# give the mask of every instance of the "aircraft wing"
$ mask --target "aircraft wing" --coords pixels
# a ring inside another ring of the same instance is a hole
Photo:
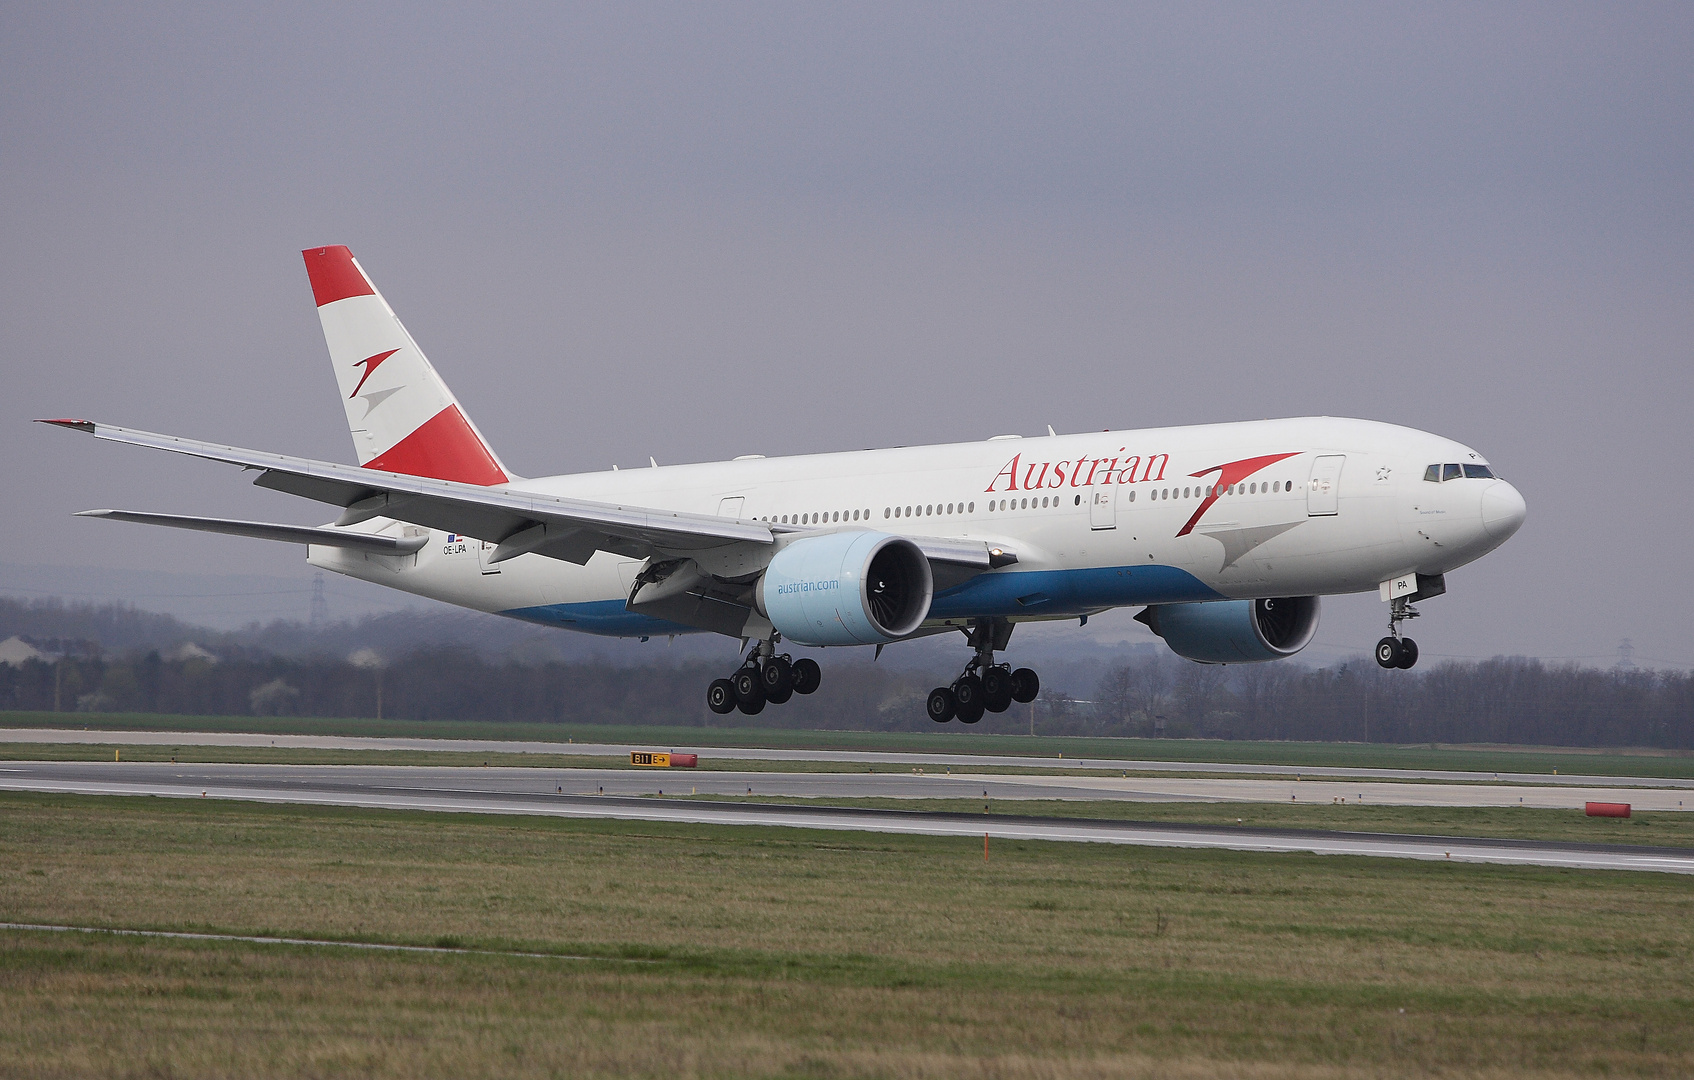
[[[344,527],[381,516],[448,532],[460,533],[499,544],[490,561],[501,561],[530,551],[583,565],[599,549],[630,557],[698,555],[711,549],[739,544],[770,545],[774,534],[765,523],[568,498],[505,487],[486,487],[268,453],[80,420],[48,420],[43,422],[88,433],[102,440],[153,448],[231,464],[260,472],[254,484],[344,508],[336,524]]]
[[[427,543],[425,535],[398,538],[333,528],[299,526],[236,520],[106,509],[79,512],[76,516],[135,522],[220,534],[342,548],[383,555],[407,555],[419,550]]]
[[[91,434],[99,439],[169,451],[259,471],[254,484],[343,508],[335,525],[347,527],[379,516],[473,537],[498,545],[488,558],[491,564],[531,552],[584,565],[598,549],[633,558],[694,558],[714,576],[734,578],[763,568],[760,551],[773,544],[775,533],[806,532],[804,528],[554,496],[508,487],[487,487],[269,453],[79,420],[39,421]],[[332,528],[314,528],[110,510],[87,512],[92,516],[261,538],[405,554],[389,539]],[[939,537],[911,537],[948,585],[1018,560],[1012,551],[980,541]],[[748,557],[734,557],[737,545]]]

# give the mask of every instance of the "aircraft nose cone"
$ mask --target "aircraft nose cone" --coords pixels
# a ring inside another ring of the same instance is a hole
[[[1503,541],[1515,533],[1521,526],[1526,516],[1526,504],[1521,494],[1507,482],[1499,481],[1489,487],[1483,494],[1481,506],[1482,523],[1486,532],[1497,541]]]

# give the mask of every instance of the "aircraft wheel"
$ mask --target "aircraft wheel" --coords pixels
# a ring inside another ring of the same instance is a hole
[[[766,700],[761,692],[757,697],[750,700],[744,699],[737,701],[737,707],[742,713],[748,715],[756,715],[763,711],[766,704]]]
[[[792,674],[795,692],[804,695],[808,695],[816,691],[821,683],[821,669],[815,660],[804,657],[792,663]]]
[[[768,700],[777,703],[787,699],[794,689],[793,671],[790,662],[779,656],[773,656],[764,662],[760,672],[764,689]]]
[[[1410,638],[1400,638],[1401,654],[1397,667],[1401,669],[1411,669],[1417,663],[1419,652],[1417,644]]]
[[[962,724],[974,724],[981,720],[984,713],[984,703],[980,694],[975,701],[968,707],[961,703],[956,707],[956,716]]]
[[[1379,666],[1385,669],[1394,669],[1400,667],[1404,653],[1400,640],[1390,636],[1382,639],[1377,643],[1375,656]]]
[[[939,687],[931,691],[927,700],[926,707],[929,718],[938,723],[946,723],[954,718],[956,705],[953,693],[949,688]]]
[[[957,714],[962,718],[974,709],[976,715],[980,716],[983,699],[983,688],[982,681],[974,675],[964,675],[950,687],[955,700]]]
[[[1021,703],[1027,703],[1033,701],[1038,696],[1040,683],[1038,675],[1034,670],[1027,668],[1019,668],[1011,673],[1011,695],[1014,701]]]
[[[707,703],[712,712],[720,715],[729,713],[736,708],[737,700],[733,684],[729,679],[717,679],[710,683],[707,692]]]
[[[737,701],[749,701],[756,698],[762,703],[766,698],[760,673],[757,668],[745,667],[732,674],[731,679]]]
[[[1005,668],[997,666],[985,668],[981,677],[983,689],[983,704],[987,711],[997,713],[1005,712],[1013,702],[1011,673]]]

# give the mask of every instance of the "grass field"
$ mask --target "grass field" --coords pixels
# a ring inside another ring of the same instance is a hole
[[[1694,887],[1683,877],[997,841],[985,863],[980,844],[955,839],[380,812],[169,800],[0,795],[0,917],[8,921],[253,933],[567,953],[608,960],[356,953],[333,949],[0,931],[0,1075],[204,1076],[1235,1077],[1687,1075],[1694,1071]]]
[[[661,748],[677,745],[897,751],[957,754],[1007,754],[1195,762],[1545,773],[1554,772],[1694,778],[1694,753],[1573,748],[1448,746],[1194,740],[1044,737],[976,734],[957,727],[925,733],[828,731],[749,727],[606,726],[321,718],[202,717],[149,714],[109,714],[0,711],[0,727],[29,727],[337,735],[422,738],[635,743]]]

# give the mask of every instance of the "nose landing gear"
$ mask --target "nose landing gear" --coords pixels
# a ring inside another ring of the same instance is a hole
[[[795,660],[786,654],[774,654],[775,641],[763,641],[753,647],[740,668],[728,678],[714,680],[707,688],[707,703],[712,712],[722,715],[739,709],[743,714],[756,715],[768,704],[784,704],[796,693],[804,695],[814,693],[821,685],[821,670],[816,661],[805,657]]]
[[[1408,637],[1401,636],[1399,624],[1403,621],[1419,617],[1419,613],[1406,596],[1391,600],[1389,623],[1389,635],[1377,643],[1375,654],[1378,665],[1385,669],[1410,669],[1417,663],[1419,652],[1416,642]]]
[[[959,677],[950,686],[934,688],[928,696],[926,710],[930,718],[937,723],[945,723],[956,718],[967,725],[977,723],[986,712],[1002,713],[1015,701],[1026,703],[1034,700],[1039,692],[1039,676],[1030,668],[1012,669],[1009,664],[995,664],[994,651],[1005,649],[1009,641],[1012,625],[1007,619],[979,620],[969,632],[969,640],[975,652]]]

